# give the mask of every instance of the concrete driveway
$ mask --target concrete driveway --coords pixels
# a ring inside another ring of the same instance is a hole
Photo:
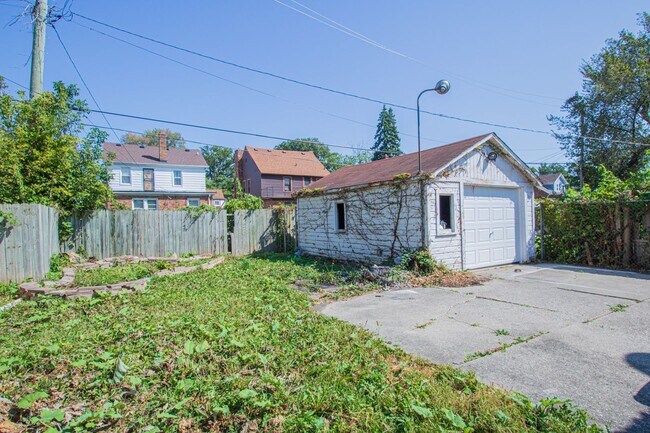
[[[577,405],[588,410],[596,423],[609,426],[615,432],[650,432],[650,275],[551,265],[514,265],[479,271],[494,278],[482,286],[458,289],[430,288],[394,291],[367,295],[326,305],[322,309],[323,313],[363,326],[411,353],[417,354],[438,363],[449,363],[474,372],[483,381],[521,392],[535,399],[554,397],[573,400]]]

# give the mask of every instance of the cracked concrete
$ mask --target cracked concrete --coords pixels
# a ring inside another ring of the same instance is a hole
[[[524,393],[535,399],[554,397],[569,399],[588,410],[594,422],[611,427],[614,432],[636,433],[650,430],[650,275],[553,265],[513,265],[479,271],[493,279],[481,286],[456,289],[426,288],[386,292],[379,296],[372,294],[326,305],[321,312],[363,326],[410,352],[440,363],[450,363],[475,372],[481,380]],[[611,311],[618,304],[628,305],[624,311]],[[510,335],[497,335],[497,330],[506,330]],[[533,335],[537,337],[528,341],[516,343]],[[472,359],[472,354],[487,354]]]

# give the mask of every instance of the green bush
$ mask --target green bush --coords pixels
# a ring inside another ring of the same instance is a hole
[[[402,255],[402,260],[399,266],[399,268],[410,271],[418,275],[429,275],[437,271],[446,271],[447,269],[445,265],[437,262],[426,248],[419,248],[421,249],[409,250]]]
[[[248,210],[263,209],[263,201],[260,197],[254,196],[250,194],[244,194],[242,197],[236,198],[226,201],[224,207],[228,213],[232,213],[236,210]]]

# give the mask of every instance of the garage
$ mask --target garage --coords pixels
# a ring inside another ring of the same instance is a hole
[[[518,210],[519,190],[515,188],[502,188],[466,185],[464,189],[463,206],[463,228],[465,268],[470,269],[506,264],[520,261]]]

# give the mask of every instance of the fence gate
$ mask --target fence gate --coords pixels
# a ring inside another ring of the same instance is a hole
[[[256,252],[273,252],[278,251],[277,220],[277,215],[273,209],[260,209],[258,210],[238,210],[234,211],[234,227],[232,237],[232,252],[233,256],[240,256],[250,254]]]

